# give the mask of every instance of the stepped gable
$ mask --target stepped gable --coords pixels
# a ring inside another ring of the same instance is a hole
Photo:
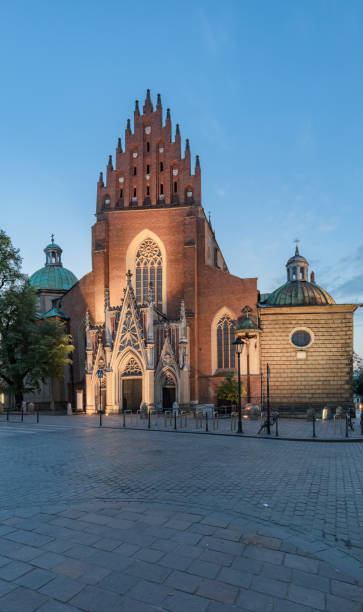
[[[158,94],[155,111],[151,99],[150,90],[148,90],[141,115],[138,100],[135,104],[133,132],[131,128],[131,122],[128,118],[125,133],[125,151],[122,147],[121,138],[119,138],[114,163],[111,154],[108,161],[105,179],[101,171],[97,187],[97,213],[103,213],[108,210],[114,210],[128,208],[177,206],[201,203],[201,173],[199,159],[197,155],[194,166],[194,174],[191,173],[191,156],[188,138],[183,149],[183,157],[180,129],[177,123],[173,140],[170,110],[167,110],[164,124],[160,94]]]

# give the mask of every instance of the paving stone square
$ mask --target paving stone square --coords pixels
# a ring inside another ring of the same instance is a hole
[[[0,612],[41,610],[45,612],[100,611],[154,612],[159,611],[254,612],[363,612],[363,493],[363,446],[356,443],[348,444],[274,441],[184,434],[94,428],[84,416],[83,424],[61,417],[53,417],[46,426],[30,427],[32,436],[13,425],[0,424],[0,460],[17,468],[0,473]]]

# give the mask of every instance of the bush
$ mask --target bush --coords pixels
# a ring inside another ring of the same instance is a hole
[[[217,392],[217,398],[220,400],[225,401],[232,405],[232,406],[236,406],[238,402],[238,382],[232,374],[228,374],[218,387]],[[244,392],[243,384],[241,381],[241,396]]]

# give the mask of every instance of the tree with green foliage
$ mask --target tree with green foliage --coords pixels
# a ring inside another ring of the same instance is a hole
[[[24,279],[24,278],[20,271],[21,261],[22,261],[18,250],[12,244],[10,239],[4,231],[0,228],[0,292],[7,287],[15,283]]]
[[[40,384],[50,377],[63,377],[63,365],[71,362],[69,356],[73,349],[71,338],[66,332],[63,323],[58,320],[39,319],[37,297],[35,291],[20,270],[21,258],[18,250],[14,248],[9,237],[0,228],[0,392],[14,396],[17,404],[21,402],[25,393],[32,392],[40,388]]]
[[[363,370],[361,370],[358,375],[354,377],[354,393],[362,397],[363,399]]]
[[[232,374],[228,374],[218,387],[217,392],[217,398],[222,401],[226,401],[233,406],[236,406],[238,402],[238,382]],[[241,396],[244,392],[244,387],[242,381],[240,385],[241,389]]]
[[[28,280],[5,289],[0,296],[0,390],[6,394],[14,394],[17,405],[22,402],[25,393],[34,392],[40,388],[40,383],[51,377],[59,378],[63,376],[63,366],[72,362],[68,355],[74,350],[71,344],[71,338],[65,331],[63,322],[56,320],[39,319],[36,294]]]

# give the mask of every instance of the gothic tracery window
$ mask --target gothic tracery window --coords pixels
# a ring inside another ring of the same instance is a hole
[[[140,366],[134,357],[131,357],[127,363],[124,367],[122,372],[122,376],[141,376],[142,372]]]
[[[143,304],[147,303],[150,284],[151,282],[151,288],[153,300],[160,309],[162,305],[162,297],[163,267],[162,255],[159,246],[150,238],[146,238],[139,247],[136,254],[136,299],[139,304]]]
[[[234,327],[232,319],[229,315],[225,314],[219,320],[217,324],[217,369],[231,369],[235,367],[235,352],[232,344],[234,340]]]

